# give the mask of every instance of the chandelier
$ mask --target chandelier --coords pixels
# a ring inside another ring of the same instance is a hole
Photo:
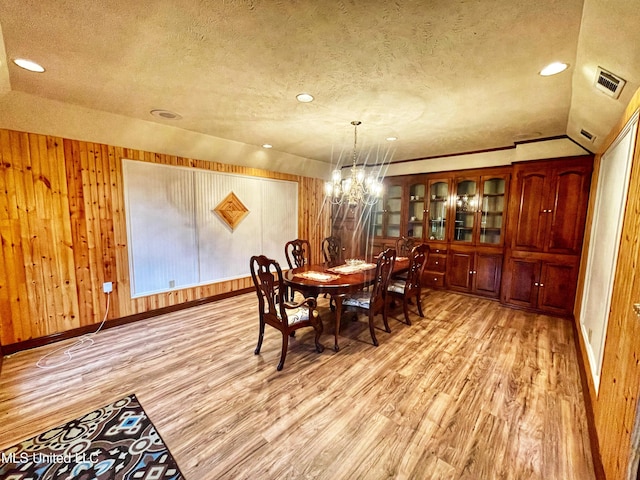
[[[367,176],[365,172],[364,168],[358,168],[356,163],[357,159],[357,127],[362,123],[359,121],[352,121],[351,123],[354,127],[353,164],[350,171],[350,177],[343,180],[341,170],[337,169],[333,171],[331,181],[325,183],[325,193],[333,205],[346,203],[350,206],[363,205],[367,206],[374,205],[382,195],[383,189],[382,182],[375,176],[373,172]]]

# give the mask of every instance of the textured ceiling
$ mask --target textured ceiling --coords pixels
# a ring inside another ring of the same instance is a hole
[[[392,156],[394,161],[505,147],[524,140],[567,135],[593,152],[615,123],[640,82],[640,29],[638,23],[639,0],[569,0],[422,1],[188,0],[139,2],[128,0],[0,0],[0,20],[7,60],[25,56],[41,63],[48,71],[37,75],[8,64],[11,89],[81,106],[155,122],[254,145],[270,142],[276,150],[328,162],[342,158],[353,142],[352,120],[363,121],[358,130],[360,151]],[[620,100],[609,99],[591,86],[597,65],[613,71],[628,81]],[[570,70],[547,79],[537,74],[545,64],[558,60],[570,63]],[[150,116],[152,109],[167,109],[183,116],[179,121]],[[299,104],[294,97],[301,92],[314,94],[315,102]],[[578,134],[585,127],[597,136],[595,145]],[[392,135],[400,140],[391,144],[384,139]]]

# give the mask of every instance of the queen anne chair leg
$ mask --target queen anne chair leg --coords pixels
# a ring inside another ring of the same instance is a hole
[[[382,313],[383,321],[385,327],[385,331],[388,333],[392,332],[391,331],[388,322],[387,306],[385,304],[385,306]]]
[[[373,318],[374,316],[370,311],[369,316],[369,326],[370,332],[372,339],[373,345],[377,347],[379,345],[375,334]]]
[[[405,298],[403,298],[403,313],[404,311],[405,322],[407,325],[411,325],[410,317],[409,316],[408,300],[405,296]]]
[[[259,336],[257,346],[254,352],[255,355],[258,355],[260,352],[263,340],[265,328],[265,322],[262,320],[260,320],[259,331]]]
[[[282,348],[281,353],[280,361],[277,367],[277,370],[280,371],[282,370],[285,362],[288,346],[288,340],[289,336],[285,333],[283,332]]]
[[[313,327],[315,331],[315,345],[317,353],[322,353],[324,350],[324,346],[320,342],[320,337],[323,331],[323,324],[321,319],[317,311],[314,311],[310,319]]]
[[[416,301],[417,307],[420,317],[424,317],[423,310],[422,312],[421,297],[421,293],[419,289],[416,296]]]

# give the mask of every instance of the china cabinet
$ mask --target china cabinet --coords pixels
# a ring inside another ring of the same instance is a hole
[[[549,160],[520,162],[507,166],[389,177],[385,181],[385,195],[371,210],[367,247],[374,255],[389,247],[394,247],[399,236],[407,236],[429,244],[430,252],[422,277],[425,287],[442,288],[499,299],[508,305],[561,315],[570,315],[573,307],[592,170],[592,156],[583,156]]]

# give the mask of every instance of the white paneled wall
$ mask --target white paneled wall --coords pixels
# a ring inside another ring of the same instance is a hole
[[[631,168],[634,152],[634,145],[639,115],[635,114],[616,140],[603,155],[601,160],[591,233],[583,299],[580,316],[582,333],[586,347],[596,391],[598,391],[609,315],[613,290],[613,284],[616,267]]]
[[[197,170],[129,160],[124,160],[123,164],[132,296],[140,296],[162,291],[249,276],[249,259],[251,255],[264,254],[279,261],[285,269],[284,243],[297,237],[298,185],[294,182]],[[233,230],[213,211],[232,191],[250,212]]]
[[[129,258],[132,292],[132,296],[171,289],[170,285],[179,286],[193,284],[198,274],[198,257],[193,190],[193,177],[188,170],[127,160],[123,162]]]

